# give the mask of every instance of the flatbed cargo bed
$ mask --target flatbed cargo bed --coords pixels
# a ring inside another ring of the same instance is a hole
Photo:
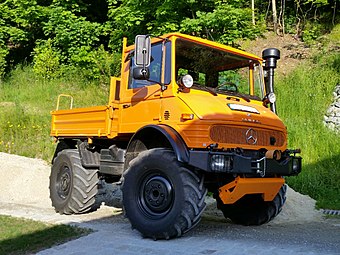
[[[65,110],[58,110],[51,112],[52,116],[52,123],[51,136],[60,137],[111,137],[112,126],[118,126],[118,121],[113,121],[113,111],[112,107],[108,106],[95,106],[93,107],[81,108]]]

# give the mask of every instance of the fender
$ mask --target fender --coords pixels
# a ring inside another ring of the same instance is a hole
[[[189,152],[187,147],[185,143],[177,131],[170,127],[165,125],[148,125],[139,129],[132,137],[128,145],[127,152],[132,152],[135,150],[134,141],[139,140],[144,142],[146,149],[148,149],[160,147],[164,147],[165,143],[169,147],[171,147],[176,155],[178,161],[185,163],[189,163]],[[161,135],[161,139],[154,144],[148,144],[147,139],[155,137],[159,138],[159,135]]]
[[[69,139],[58,139],[58,143],[52,159],[51,164],[53,164],[55,158],[57,157],[58,153],[65,149],[75,149],[76,147],[77,142],[75,140]]]

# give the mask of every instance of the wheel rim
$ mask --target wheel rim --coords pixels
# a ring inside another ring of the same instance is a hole
[[[139,190],[138,202],[141,208],[146,215],[150,217],[155,217],[159,218],[167,214],[171,208],[173,204],[174,194],[173,186],[169,179],[163,176],[155,174],[148,174],[142,181]]]
[[[71,171],[68,166],[62,166],[59,173],[58,174],[57,178],[56,187],[57,193],[60,198],[65,199],[67,198],[70,192],[71,182],[72,180],[71,175]]]

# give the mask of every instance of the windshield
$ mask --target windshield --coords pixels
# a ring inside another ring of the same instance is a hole
[[[224,51],[216,49],[182,39],[178,39],[176,42],[176,71],[177,79],[186,74],[190,74],[193,78],[194,82],[192,89],[206,90],[212,93],[241,96],[251,99],[261,100],[263,97],[263,79],[262,68],[259,62],[254,60]]]

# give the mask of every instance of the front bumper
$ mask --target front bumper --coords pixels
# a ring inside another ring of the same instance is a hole
[[[259,159],[255,159],[251,157],[238,154],[231,152],[203,151],[189,151],[189,165],[196,167],[206,172],[238,174],[248,174],[262,177],[270,175],[290,176],[297,175],[301,172],[301,168],[302,158],[289,150],[287,150],[282,155],[281,160],[270,159],[263,157]]]

